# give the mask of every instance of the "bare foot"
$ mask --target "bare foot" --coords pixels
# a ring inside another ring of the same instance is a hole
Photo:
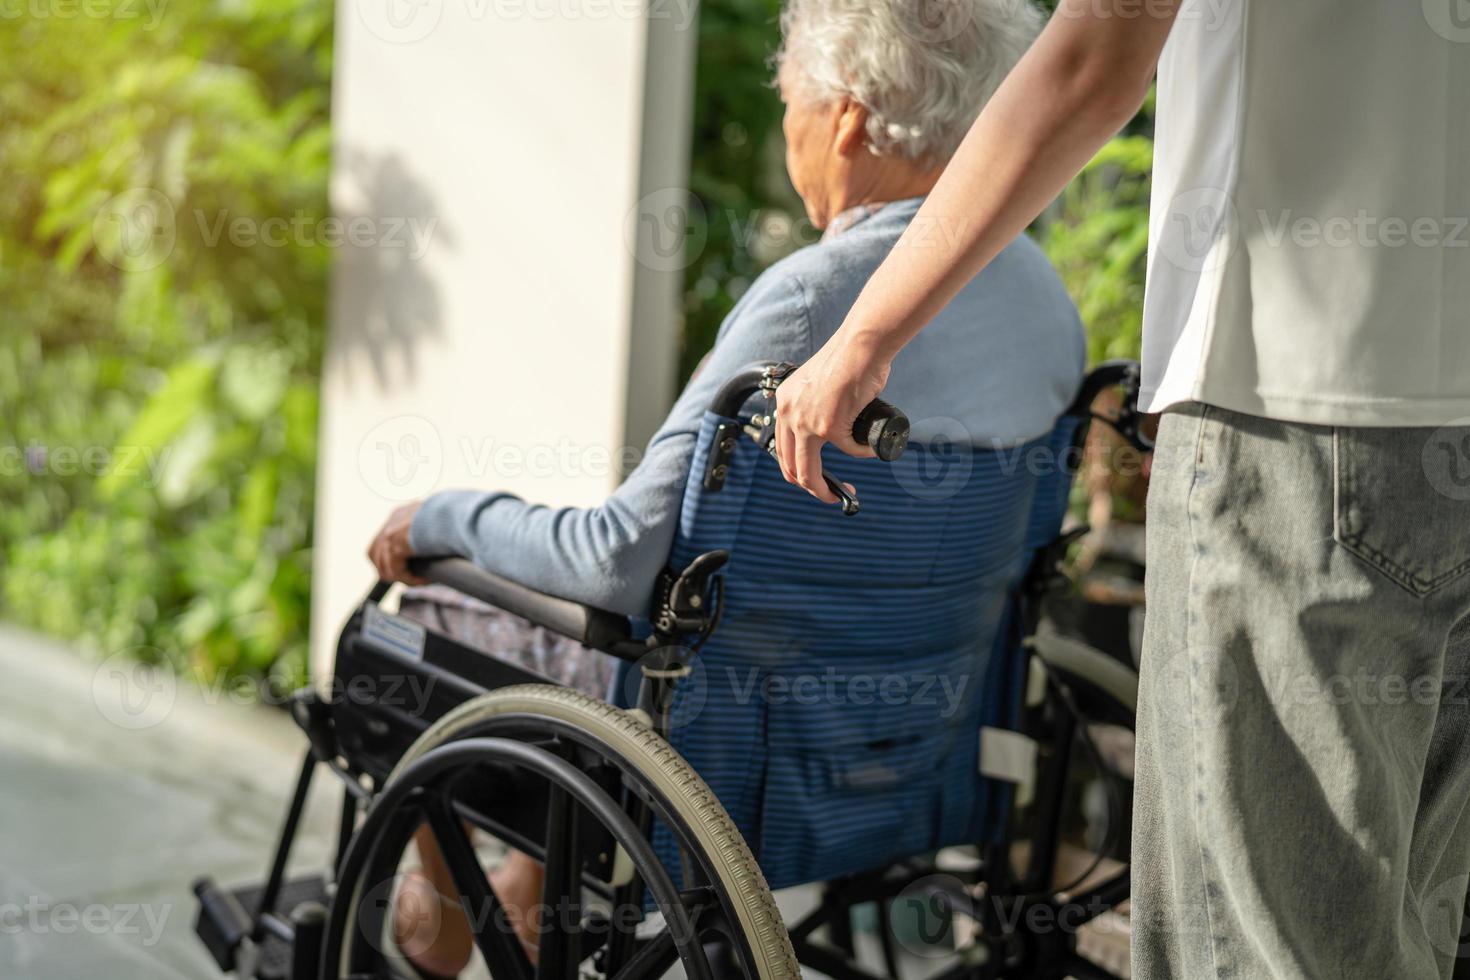
[[[402,874],[393,909],[393,937],[401,953],[422,972],[433,977],[454,978],[465,968],[473,951],[473,938],[467,917],[456,899],[442,895],[423,872],[415,870]]]
[[[539,954],[540,923],[538,914],[542,900],[544,869],[542,865],[521,852],[511,849],[506,854],[501,864],[491,871],[488,877],[492,888],[504,908],[506,916],[531,963],[537,963]]]

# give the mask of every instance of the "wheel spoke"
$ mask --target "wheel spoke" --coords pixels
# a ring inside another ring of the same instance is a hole
[[[1130,894],[1131,880],[1131,869],[1126,867],[1112,877],[1091,887],[1088,891],[1070,896],[1066,903],[1080,910],[1079,914],[1071,919],[1075,927],[1089,922],[1127,900]]]
[[[1078,954],[1069,955],[1067,964],[1058,975],[1073,978],[1073,980],[1120,980],[1116,974],[1101,967]]]
[[[622,969],[613,976],[610,980],[650,980],[661,976],[674,966],[678,958],[678,951],[670,933],[665,929],[643,944]]]
[[[582,933],[581,922],[581,862],[577,847],[579,839],[579,805],[559,786],[553,782],[548,784],[547,819],[545,839],[545,872],[536,975],[537,980],[564,980],[575,975],[581,960]]]
[[[622,914],[624,910],[641,909],[645,892],[643,882],[635,866],[632,879],[629,883],[614,889],[610,932],[607,945],[606,959],[609,975],[617,973],[623,966],[631,961],[637,947],[636,924],[630,921],[630,916]]]
[[[877,927],[881,942],[882,955],[887,973],[891,980],[901,980],[894,943],[894,936],[889,899],[885,897],[880,897],[875,901],[877,920]]]
[[[461,906],[469,917],[476,943],[485,959],[491,975],[498,980],[531,980],[532,968],[506,913],[487,878],[461,821],[446,795],[432,795],[425,803],[425,816],[442,851],[461,897]]]

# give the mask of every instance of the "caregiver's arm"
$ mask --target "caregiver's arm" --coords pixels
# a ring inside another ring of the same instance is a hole
[[[992,258],[1033,221],[1109,138],[1135,114],[1144,99],[1180,0],[1062,0],[1044,31],[987,104],[904,235],[868,283],[838,332],[778,390],[778,448],[784,476],[826,502],[836,501],[821,479],[820,448],[827,441],[854,455],[873,455],[850,437],[853,418],[884,387],[892,359]]]

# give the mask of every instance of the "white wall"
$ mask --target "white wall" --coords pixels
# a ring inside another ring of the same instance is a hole
[[[396,503],[450,487],[501,488],[550,504],[596,504],[616,483],[621,448],[644,444],[672,397],[681,263],[637,230],[677,215],[686,182],[695,26],[692,7],[680,0],[644,8],[630,0],[342,0],[338,5],[333,115],[336,145],[332,185],[333,210],[356,230],[337,257],[323,392],[313,593],[313,665],[325,670],[343,619],[372,582],[364,548]]]

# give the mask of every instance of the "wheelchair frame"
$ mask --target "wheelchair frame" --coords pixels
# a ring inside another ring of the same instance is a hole
[[[775,971],[794,975],[796,959],[837,980],[881,980],[856,962],[851,921],[856,906],[875,903],[887,976],[899,978],[890,920],[890,900],[915,888],[939,916],[972,918],[984,960],[967,955],[942,977],[1117,980],[1076,951],[1076,929],[1128,899],[1128,869],[1060,895],[1054,887],[1071,753],[1089,718],[1080,705],[1131,726],[1131,669],[1084,645],[1039,633],[1042,599],[1062,578],[1058,567],[1076,533],[1061,536],[1037,555],[1023,582],[1021,632],[1047,695],[1027,702],[1021,728],[1041,744],[1033,807],[1028,815],[1030,853],[1024,873],[1013,869],[1012,851],[1021,837],[1012,814],[999,841],[983,847],[974,867],[954,874],[918,857],[825,884],[818,907],[765,950],[742,949],[739,932],[751,930],[727,882],[709,868],[696,868],[696,888],[680,894],[654,857],[648,843],[654,818],[678,824],[682,818],[667,793],[612,757],[618,748],[576,726],[512,711],[417,752],[425,730],[448,724],[488,693],[555,687],[548,679],[440,636],[378,609],[390,586],[377,584],[340,634],[331,697],[309,688],[295,695],[291,714],[309,741],[264,886],[230,891],[205,878],[194,886],[200,905],[196,930],[222,970],[298,979],[335,977],[363,940],[353,930],[363,897],[351,889],[368,866],[385,871],[381,841],[406,839],[427,816],[453,871],[477,860],[460,825],[482,826],[510,845],[545,860],[548,878],[569,895],[590,887],[619,907],[645,907],[645,887],[653,894],[672,940],[641,940],[635,928],[611,929],[596,953],[619,980],[653,980],[680,960],[694,980],[720,972],[709,958],[689,953],[699,936],[693,921],[710,913],[709,931],[736,946],[732,964],[747,976],[768,975],[784,949],[795,953]],[[658,583],[650,638],[633,639],[626,618],[546,595],[453,558],[417,562],[417,573],[637,665],[642,673],[637,707],[632,713],[601,705],[631,727],[641,719],[673,760],[683,763],[663,741],[673,691],[720,617],[722,552],[710,552]],[[327,880],[287,881],[287,863],[317,767],[325,767],[344,787],[335,857]],[[1137,364],[1111,361],[1090,373],[1070,413],[1092,420],[1091,403],[1102,389],[1121,385],[1128,393],[1119,417],[1103,419],[1140,450],[1150,448],[1136,415]],[[580,917],[561,952],[543,950],[535,969],[503,941],[480,945],[493,974],[518,980],[576,976],[581,958]],[[756,365],[729,381],[711,408],[733,418],[755,391],[774,392],[781,366]],[[450,797],[450,788],[430,792],[455,766],[514,791],[515,813],[489,794]],[[354,680],[422,679],[423,701],[406,709],[389,697],[353,698]],[[769,904],[769,891],[732,824],[728,827],[759,884],[743,900],[746,906]],[[770,412],[752,419],[745,433],[769,447]],[[468,888],[455,873],[463,897],[498,907],[467,875]],[[705,484],[721,479],[719,453],[712,453]],[[584,772],[571,759],[597,759],[603,762]],[[578,814],[591,814],[602,831],[586,828]],[[681,848],[699,840],[686,825]],[[754,910],[759,916],[779,916],[771,906]],[[1040,920],[1060,927],[1031,929]],[[567,703],[583,697],[564,690]]]

